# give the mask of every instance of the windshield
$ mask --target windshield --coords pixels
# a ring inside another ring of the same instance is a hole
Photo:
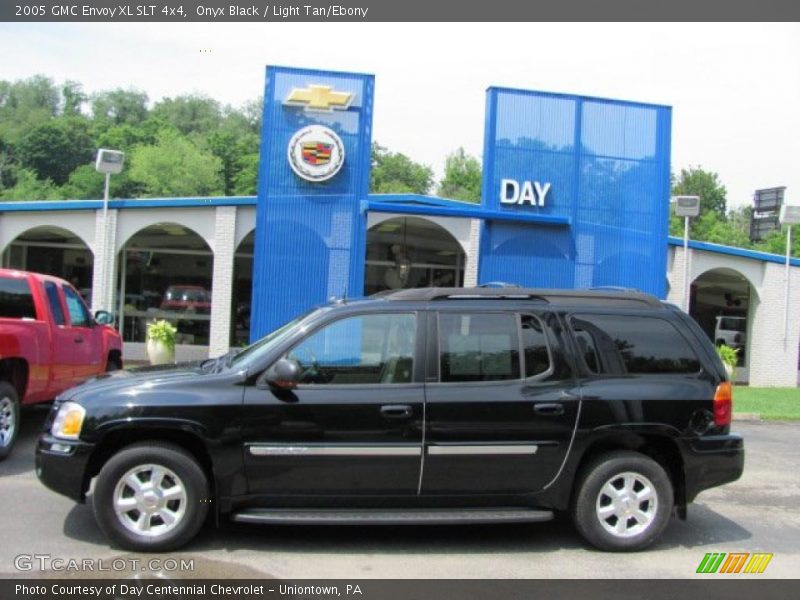
[[[322,308],[314,309],[301,315],[268,334],[243,350],[234,357],[231,362],[231,366],[241,367],[251,363],[270,352],[272,348],[290,334],[294,329],[305,321],[310,320],[320,313],[330,308]]]
[[[721,330],[726,330],[742,332],[746,331],[746,319],[742,318],[721,318],[719,328]]]

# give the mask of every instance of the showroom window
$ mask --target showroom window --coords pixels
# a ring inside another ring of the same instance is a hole
[[[163,318],[177,326],[176,344],[209,345],[213,261],[213,254],[203,238],[190,229],[175,223],[160,223],[141,230],[128,240],[121,254],[117,292],[118,312],[122,317],[124,342],[145,342],[147,322]]]

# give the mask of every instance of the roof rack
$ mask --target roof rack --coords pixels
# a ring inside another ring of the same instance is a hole
[[[447,299],[523,299],[551,303],[588,304],[600,301],[615,306],[664,308],[662,302],[654,296],[642,292],[617,289],[576,290],[511,287],[494,288],[482,287],[459,288],[433,287],[429,288],[417,288],[380,292],[372,297],[393,301],[435,301]]]

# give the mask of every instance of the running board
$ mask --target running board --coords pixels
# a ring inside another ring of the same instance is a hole
[[[437,525],[539,522],[552,520],[553,515],[552,511],[526,508],[473,508],[451,509],[281,509],[252,508],[235,513],[231,517],[233,521],[245,523],[280,524],[295,525],[299,524],[318,525],[404,525],[433,524]]]

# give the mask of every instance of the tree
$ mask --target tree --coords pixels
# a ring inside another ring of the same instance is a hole
[[[157,143],[153,145],[145,145],[134,148],[130,155],[130,165],[129,176],[131,181],[140,185],[144,195],[152,197],[199,196],[219,195],[222,191],[222,180],[220,173],[222,166],[220,159],[209,152],[200,149],[188,139],[171,130],[164,130],[159,134]]]
[[[56,185],[64,184],[73,170],[80,165],[91,161],[94,151],[94,145],[89,132],[89,122],[82,117],[62,117],[33,127],[23,136],[18,145],[17,152],[21,166],[35,172],[39,180],[51,179]]]
[[[66,116],[79,116],[82,112],[82,106],[89,100],[84,92],[80,83],[67,79],[61,87],[62,103],[61,113]]]
[[[247,196],[257,194],[257,184],[260,156],[258,152],[242,155],[238,160],[238,172],[235,177],[234,181],[233,194]]]
[[[104,175],[96,171],[94,165],[88,164],[80,166],[73,171],[70,175],[67,183],[62,186],[61,190],[65,199],[98,199],[103,198],[104,190]],[[116,183],[117,176],[113,176],[111,182]]]
[[[59,92],[51,79],[42,75],[37,75],[30,78],[13,82],[0,81],[0,134],[6,134],[9,142],[14,143],[18,142],[20,137],[26,133],[29,128],[46,122],[57,114],[60,100]]]
[[[439,186],[438,194],[444,197],[476,203],[481,201],[481,189],[482,175],[481,164],[476,158],[466,154],[463,148],[459,148],[446,158],[444,177]]]
[[[714,211],[708,211],[697,218],[693,226],[693,239],[720,244],[747,248],[752,246],[748,234],[735,224],[734,220],[720,217],[718,213]],[[680,235],[682,237],[682,231]]]
[[[391,152],[377,143],[373,143],[372,150],[372,167],[370,188],[373,193],[404,193],[427,194],[432,186],[433,182],[433,170],[428,166],[419,164],[413,161],[403,154]]]
[[[95,121],[116,125],[128,124],[135,125],[140,123],[146,119],[148,115],[147,103],[148,99],[147,93],[132,89],[118,89],[95,94],[92,98],[92,111]]]
[[[786,253],[787,232],[788,230],[787,226],[783,226],[780,230],[773,231],[762,241],[755,245],[755,249],[765,252],[782,255]],[[792,242],[791,255],[794,257],[800,256],[800,230],[795,226],[792,232]]]
[[[218,102],[208,97],[196,95],[185,95],[174,98],[166,98],[156,103],[152,111],[153,117],[161,118],[171,124],[181,132],[186,135],[193,133],[210,133],[219,127],[222,120],[220,106]]]
[[[726,189],[719,180],[717,173],[703,170],[699,167],[691,167],[687,169],[682,169],[680,176],[676,179],[673,175],[672,196],[683,195],[692,195],[700,197],[700,217],[691,219],[690,226],[690,236],[694,239],[702,239],[698,234],[698,227],[702,227],[700,223],[703,216],[713,210],[721,220],[726,220]],[[670,232],[674,235],[683,235],[683,218],[671,215]]]
[[[16,174],[16,183],[13,187],[0,191],[1,200],[16,201],[55,200],[59,200],[63,197],[59,188],[50,180],[42,180],[38,179],[33,171],[26,169],[20,169]]]
[[[1,132],[0,135],[0,194],[4,188],[12,187],[16,181],[16,162],[14,156],[14,150],[12,146],[5,141]]]

